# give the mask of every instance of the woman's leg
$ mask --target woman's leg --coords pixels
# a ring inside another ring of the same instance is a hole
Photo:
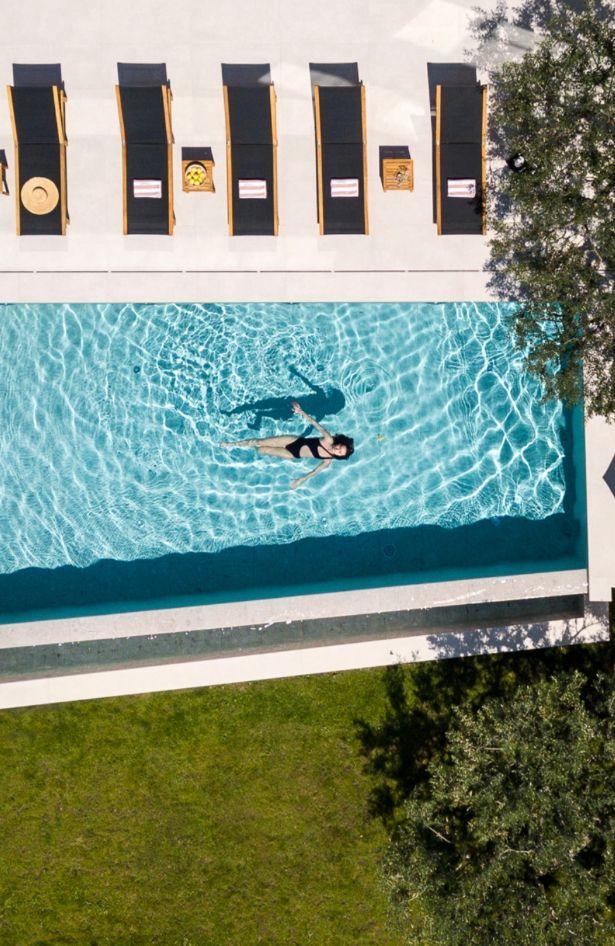
[[[258,449],[262,447],[275,448],[284,448],[289,444],[293,442],[297,439],[295,436],[283,435],[279,436],[257,439],[249,439],[231,442],[222,442],[220,446],[226,448],[232,448],[236,447],[243,448],[254,448]]]
[[[293,460],[295,459],[284,446],[273,446],[260,444],[257,448],[257,452],[261,455],[275,456],[280,458]]]
[[[255,439],[247,439],[245,440],[229,442],[220,442],[220,447],[225,448],[247,448],[256,447],[258,441]]]

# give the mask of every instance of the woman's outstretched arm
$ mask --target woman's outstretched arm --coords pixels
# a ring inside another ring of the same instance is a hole
[[[302,417],[319,432],[320,432],[325,439],[331,442],[333,441],[333,435],[313,418],[304,411],[297,402],[293,402],[292,407],[294,413]]]
[[[295,489],[307,480],[327,468],[333,462],[329,459],[325,459],[316,467],[307,474],[301,477],[294,479],[291,484],[291,488]]]

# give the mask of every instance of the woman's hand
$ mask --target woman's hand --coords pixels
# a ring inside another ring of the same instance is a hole
[[[292,481],[291,485],[291,489],[295,489],[304,482],[308,480],[329,467],[332,461],[329,457],[323,460],[316,468],[303,476]]]
[[[303,417],[307,423],[308,423],[318,431],[321,435],[329,440],[333,439],[331,434],[317,421],[303,410],[297,401],[290,402],[294,413]]]

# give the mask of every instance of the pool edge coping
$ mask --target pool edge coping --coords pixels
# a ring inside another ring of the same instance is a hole
[[[151,666],[89,672],[0,683],[0,710],[22,707],[104,698],[269,680],[321,673],[332,673],[406,663],[601,642],[609,639],[608,604],[586,604],[584,617],[510,626],[466,629],[438,634],[433,633],[351,643],[308,647],[290,650],[182,662],[164,663]]]
[[[482,603],[588,593],[588,572],[583,568],[560,571],[541,572],[383,587],[222,603],[28,621],[0,625],[0,649],[29,646],[158,634],[181,633],[226,627],[259,626],[266,627],[273,623],[399,611],[454,605]]]

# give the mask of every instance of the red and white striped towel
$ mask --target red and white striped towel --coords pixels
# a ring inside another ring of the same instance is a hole
[[[239,199],[267,199],[267,184],[266,180],[252,179],[238,181],[239,195]]]
[[[331,198],[355,198],[359,197],[359,179],[330,179],[330,192]]]
[[[156,198],[161,199],[162,195],[162,184],[161,180],[133,179],[133,194],[135,198]]]
[[[474,198],[476,195],[476,179],[447,179],[447,196],[457,198]]]

